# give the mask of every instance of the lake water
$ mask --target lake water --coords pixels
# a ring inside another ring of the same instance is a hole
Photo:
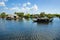
[[[41,23],[37,23],[32,21],[32,19],[26,20],[27,19],[21,20],[8,20],[0,19],[0,40],[60,40],[60,19],[58,18],[54,18],[53,22],[47,24]]]

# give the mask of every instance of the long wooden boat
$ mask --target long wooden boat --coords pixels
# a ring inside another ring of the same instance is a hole
[[[53,21],[52,17],[51,19],[47,18],[37,18],[37,19],[32,21],[37,22],[52,22]]]

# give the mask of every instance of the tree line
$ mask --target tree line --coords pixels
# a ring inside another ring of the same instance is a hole
[[[23,18],[23,17],[26,18],[35,18],[40,17],[38,18],[43,17],[49,17],[47,18],[59,17],[60,19],[60,14],[47,14],[44,12],[42,12],[38,14],[32,14],[28,13],[24,14],[24,12],[16,12],[13,14],[15,14],[20,17]],[[9,14],[4,13],[6,12],[1,12],[3,13],[0,13],[0,18],[6,18]]]

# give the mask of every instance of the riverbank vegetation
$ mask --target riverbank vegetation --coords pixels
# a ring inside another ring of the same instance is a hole
[[[32,14],[28,13],[24,14],[23,12],[17,12],[13,13],[16,14],[12,16],[16,17],[14,16],[16,15],[20,18],[37,18],[46,17],[51,18],[56,17],[60,18],[60,14],[47,14],[44,12],[42,12],[38,14]],[[0,18],[5,18],[9,16],[10,15],[5,13],[5,12],[1,12],[3,13],[0,13]]]

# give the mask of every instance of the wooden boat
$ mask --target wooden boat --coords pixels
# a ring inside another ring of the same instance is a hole
[[[43,22],[41,23],[46,22],[52,22],[53,19],[51,18],[52,19],[46,18],[36,18],[38,19],[32,21],[37,22]]]

